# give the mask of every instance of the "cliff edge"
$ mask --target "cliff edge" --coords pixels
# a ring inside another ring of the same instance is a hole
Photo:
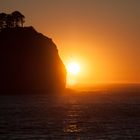
[[[66,70],[64,65],[59,56],[58,51],[56,46],[51,39],[39,33],[32,27],[18,27],[14,28],[7,28],[1,31],[0,34],[0,92],[25,92],[29,91],[29,92],[33,91],[36,92],[40,91],[51,92],[51,91],[55,92],[59,90],[63,90],[65,89],[66,79]]]

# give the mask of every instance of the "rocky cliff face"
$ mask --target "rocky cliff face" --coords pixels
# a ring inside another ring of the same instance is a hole
[[[65,67],[60,58],[56,46],[51,39],[35,31],[33,27],[16,27],[18,28],[13,28],[5,29],[0,32],[0,92],[4,91],[9,92],[13,91],[17,92],[36,91],[34,92],[41,91],[55,91],[62,90],[65,88],[66,78],[66,71]]]

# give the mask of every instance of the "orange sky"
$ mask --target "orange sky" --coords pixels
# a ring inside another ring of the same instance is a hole
[[[77,61],[81,66],[81,72],[75,78],[78,84],[110,83],[115,82],[130,82],[128,83],[136,82],[134,83],[140,82],[140,15],[140,0],[30,0],[26,1],[20,0],[0,0],[0,7],[1,11],[6,12],[11,12],[15,10],[21,11],[26,17],[26,25],[31,25],[35,27],[37,31],[41,32],[47,36],[51,37],[57,45],[61,57],[63,61],[66,65],[71,61]]]

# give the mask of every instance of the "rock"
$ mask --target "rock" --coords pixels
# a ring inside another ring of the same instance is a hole
[[[64,65],[59,56],[58,51],[56,46],[51,39],[39,33],[32,27],[18,27],[14,28],[9,28],[5,29],[0,32],[0,89],[1,93],[4,92],[32,93],[33,92],[56,92],[59,90],[63,90],[65,89],[66,79],[66,70]]]

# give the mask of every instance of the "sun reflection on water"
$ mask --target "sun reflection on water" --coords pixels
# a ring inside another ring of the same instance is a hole
[[[65,129],[64,127],[64,132],[68,133],[72,133],[77,132],[75,133],[80,132],[81,132],[81,129],[79,128],[78,127],[76,124],[69,124]]]
[[[76,101],[72,101],[69,109],[67,113],[66,120],[64,122],[64,126],[63,131],[66,133],[77,133],[77,134],[81,132],[82,132],[82,128],[80,126],[79,121],[81,117],[80,118],[82,111],[81,113],[79,105],[76,104]]]

